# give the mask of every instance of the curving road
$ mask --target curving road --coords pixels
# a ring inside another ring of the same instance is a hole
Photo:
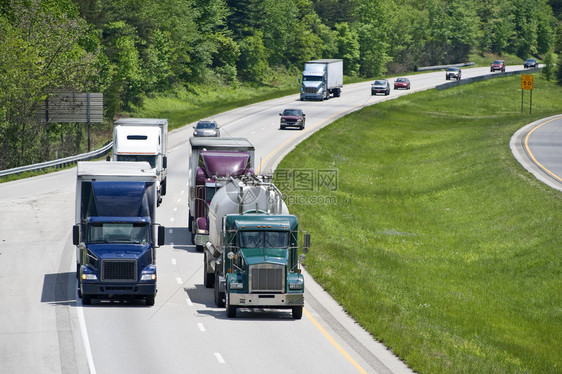
[[[167,227],[167,244],[158,249],[158,293],[155,306],[148,309],[143,303],[101,302],[84,308],[77,296],[74,272],[75,252],[71,240],[74,210],[75,168],[0,185],[0,301],[0,367],[2,372],[17,373],[39,372],[54,373],[261,373],[266,371],[272,374],[292,371],[318,373],[410,373],[409,368],[363,330],[306,274],[305,314],[302,320],[293,320],[289,311],[243,309],[236,319],[226,319],[224,310],[215,307],[211,290],[204,288],[202,277],[202,254],[195,251],[187,231],[187,174],[191,126],[170,132],[168,193],[158,211],[158,221]],[[300,102],[295,95],[248,106],[215,116],[224,135],[248,138],[255,146],[260,173],[272,171],[284,155],[310,134],[340,117],[366,106],[445,83],[443,71],[411,76],[412,90],[392,91],[391,96],[370,96],[370,81],[345,86],[341,97],[322,102]],[[303,108],[308,117],[305,131],[278,130],[279,112],[289,106]],[[463,69],[463,78],[490,73],[488,68]],[[508,71],[522,68],[508,66]]]
[[[538,179],[553,188],[562,191],[562,115],[558,115],[539,120],[527,125],[514,134],[510,143],[512,151],[515,156],[522,165]]]

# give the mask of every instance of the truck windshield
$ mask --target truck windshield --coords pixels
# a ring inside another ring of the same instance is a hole
[[[154,168],[156,167],[156,156],[154,155],[117,155],[117,161],[132,161],[136,162],[143,161],[147,161],[153,169]]]
[[[214,195],[215,195],[216,189],[215,187],[206,187],[206,192],[205,199],[207,203],[210,203]]]
[[[93,244],[98,243],[130,243],[139,244],[148,243],[150,240],[150,227],[148,223],[93,223],[88,226],[88,242]]]
[[[289,241],[289,233],[284,231],[240,231],[239,236],[240,248],[284,248],[288,247]]]
[[[306,82],[322,81],[322,76],[303,76],[303,81]]]

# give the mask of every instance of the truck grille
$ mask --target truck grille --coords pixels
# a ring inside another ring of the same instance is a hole
[[[132,281],[137,281],[137,260],[102,260],[101,281],[115,281],[119,282]]]
[[[283,292],[285,289],[285,267],[281,265],[265,264],[258,264],[250,267],[250,271],[249,284],[250,286],[249,293],[268,292]]]
[[[315,87],[304,87],[304,92],[307,93],[313,94],[317,93],[317,88]]]

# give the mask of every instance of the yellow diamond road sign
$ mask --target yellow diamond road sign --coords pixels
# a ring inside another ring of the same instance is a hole
[[[521,87],[524,91],[525,89],[532,90],[533,88],[533,75],[522,75],[521,78]]]

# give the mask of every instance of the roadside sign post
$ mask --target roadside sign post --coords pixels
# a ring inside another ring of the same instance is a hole
[[[521,78],[522,99],[521,102],[521,112],[523,112],[523,103],[524,91],[526,90],[530,90],[530,107],[529,112],[531,115],[532,106],[532,102],[533,82],[533,75],[522,75]]]

